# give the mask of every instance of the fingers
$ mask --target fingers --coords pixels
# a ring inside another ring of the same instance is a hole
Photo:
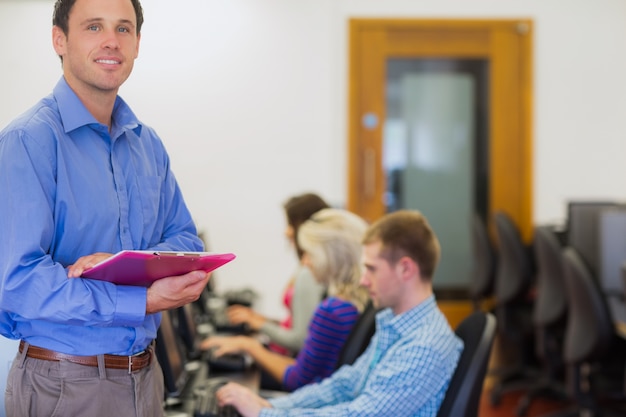
[[[244,346],[245,344],[243,339],[239,337],[211,337],[206,339],[201,343],[201,347],[203,350],[214,349],[213,354],[216,356],[220,356],[226,354],[238,352],[244,350]]]
[[[250,316],[251,316],[251,312],[248,308],[240,306],[231,306],[227,311],[227,315],[230,322],[237,324],[248,321]]]
[[[210,337],[208,338],[207,338],[202,341],[200,346],[202,350],[207,350],[217,346],[219,346],[220,342],[222,338],[214,337]]]
[[[100,262],[114,255],[110,253],[96,253],[81,257],[72,265],[68,266],[68,278],[76,278],[81,276],[84,271],[94,266]]]
[[[169,309],[173,309],[197,300],[210,279],[210,273],[206,273],[202,271],[193,271],[187,274],[175,277],[168,277],[155,281],[148,289],[147,294],[146,313],[150,314]]]
[[[268,402],[263,399],[244,386],[232,382],[225,385],[216,392],[216,397],[220,406],[229,405],[233,405],[242,415],[247,417],[258,416],[261,408],[270,406]]]

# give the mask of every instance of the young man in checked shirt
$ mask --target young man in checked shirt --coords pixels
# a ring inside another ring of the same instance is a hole
[[[462,342],[454,333],[436,304],[432,288],[432,280],[440,255],[439,242],[424,216],[417,211],[401,210],[384,216],[369,228],[363,241],[363,256],[365,271],[360,282],[368,289],[376,307],[381,309],[376,318],[377,331],[363,355],[352,365],[344,366],[322,382],[304,387],[289,395],[270,400],[263,399],[242,386],[232,383],[226,385],[217,392],[219,404],[233,404],[244,417],[297,416],[436,416],[463,348]]]

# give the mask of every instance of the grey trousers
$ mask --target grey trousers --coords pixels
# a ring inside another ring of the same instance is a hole
[[[8,377],[5,395],[6,417],[163,417],[164,384],[162,372],[155,355],[150,365],[129,375],[128,370],[105,369],[103,359],[100,367],[89,367],[65,361],[54,362],[26,357],[24,349],[24,353],[18,353],[12,364]]]

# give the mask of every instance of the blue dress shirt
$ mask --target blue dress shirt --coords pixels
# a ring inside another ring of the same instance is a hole
[[[92,355],[104,353],[126,355],[140,352],[155,338],[161,314],[146,315],[146,288],[115,285],[107,282],[67,277],[67,267],[83,256],[98,252],[114,253],[124,249],[202,251],[202,244],[170,167],[169,158],[161,141],[152,129],[141,124],[125,102],[118,96],[113,110],[111,130],[97,122],[62,77],[51,94],[14,121],[0,133],[0,304],[0,334],[11,339],[23,339],[34,345],[69,354]]]
[[[390,308],[377,313],[376,322],[377,330],[369,346],[353,365],[345,365],[331,376],[320,383],[306,386],[289,395],[270,400],[273,408],[263,408],[260,417],[285,416],[310,417],[315,416],[351,417],[358,416],[404,416],[435,417],[440,406],[463,348],[463,343],[450,328],[446,319],[437,307],[434,296],[407,312],[394,317]]]

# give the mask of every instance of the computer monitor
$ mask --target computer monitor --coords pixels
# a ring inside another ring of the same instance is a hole
[[[603,210],[599,217],[599,249],[598,254],[599,268],[598,272],[599,284],[605,295],[616,296],[621,298],[624,294],[624,281],[622,277],[622,271],[626,258],[626,208],[621,205],[615,208]]]
[[[569,201],[567,208],[567,220],[566,222],[567,244],[577,250],[589,268],[591,273],[597,277],[600,271],[599,234],[599,221],[600,213],[609,208],[614,208],[619,206],[619,202],[609,201]]]
[[[190,303],[176,309],[173,318],[174,325],[183,343],[183,346],[188,360],[196,360],[202,355],[198,345],[199,343],[199,335],[197,330],[197,326],[195,318],[194,306]]]
[[[188,380],[189,376],[185,366],[186,359],[180,345],[180,339],[178,338],[170,315],[172,311],[163,311],[161,324],[157,333],[156,348],[157,358],[161,367],[163,372],[166,398],[176,398],[181,394]]]

